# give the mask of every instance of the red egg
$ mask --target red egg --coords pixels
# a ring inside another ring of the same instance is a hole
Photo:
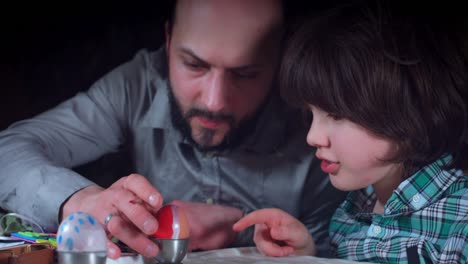
[[[155,216],[158,221],[159,225],[158,229],[155,234],[152,235],[152,237],[162,239],[183,239],[188,238],[190,233],[190,229],[187,218],[182,208],[170,204],[165,206],[164,206],[157,212]]]

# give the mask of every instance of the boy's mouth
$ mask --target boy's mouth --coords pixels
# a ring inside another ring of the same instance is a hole
[[[339,168],[339,162],[333,162],[323,159],[322,160],[321,165],[321,169],[325,172],[329,174],[336,174]]]

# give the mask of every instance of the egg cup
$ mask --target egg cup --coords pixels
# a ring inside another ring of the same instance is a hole
[[[62,221],[58,229],[57,236],[57,256],[59,264],[106,264],[107,248],[107,236],[103,226],[92,216],[83,212],[76,212],[71,214]]]
[[[106,262],[106,252],[74,252],[61,251],[57,252],[58,262],[60,264],[105,264]]]
[[[188,238],[182,239],[171,239],[151,238],[151,240],[157,244],[160,250],[158,254],[154,259],[156,263],[163,264],[177,264],[182,262],[186,255],[188,250],[189,240]]]

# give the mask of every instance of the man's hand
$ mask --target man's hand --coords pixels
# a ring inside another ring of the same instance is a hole
[[[105,227],[110,236],[114,236],[127,245],[141,254],[148,257],[155,257],[159,251],[157,245],[148,239],[148,235],[154,234],[158,227],[158,223],[154,216],[153,216],[162,205],[163,199],[159,191],[152,186],[150,182],[142,176],[137,174],[133,174],[120,179],[107,189],[96,186],[90,186],[77,192],[66,201],[63,207],[62,216],[65,217],[74,212],[79,211],[85,212],[91,215],[104,224],[105,219],[110,214],[114,214]],[[119,257],[121,253],[119,247],[108,240],[108,257],[115,259]]]
[[[290,254],[305,255],[315,255],[315,244],[306,227],[298,220],[284,211],[277,209],[270,208],[268,209],[263,209],[252,212],[234,224],[233,229],[237,231],[241,231],[250,226],[255,224],[254,241],[259,251],[266,256],[277,256],[275,257],[285,256]]]
[[[177,200],[170,203],[182,208],[186,214],[189,221],[190,229],[190,237],[189,250],[207,250],[223,248],[231,244],[235,239],[237,233],[232,230],[232,225],[242,217],[242,211],[237,208],[219,205],[213,205],[197,202],[190,202]]]

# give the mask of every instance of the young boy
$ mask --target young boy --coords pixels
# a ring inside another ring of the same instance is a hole
[[[281,85],[284,98],[293,104],[303,106],[312,112],[313,118],[307,138],[309,144],[317,148],[316,155],[322,161],[321,168],[329,174],[331,183],[340,190],[351,191],[347,199],[336,211],[330,225],[330,238],[334,257],[373,262],[448,263],[466,263],[468,256],[468,177],[466,173],[468,126],[468,65],[461,40],[457,37],[455,28],[444,28],[448,22],[431,20],[423,14],[405,15],[404,10],[382,3],[374,5],[359,4],[340,8],[304,23],[292,37],[288,45],[281,70]],[[262,209],[245,216],[234,225],[234,230],[239,231],[255,224],[255,244],[264,255],[281,256],[292,254],[315,255],[314,240],[300,221],[278,209]]]

